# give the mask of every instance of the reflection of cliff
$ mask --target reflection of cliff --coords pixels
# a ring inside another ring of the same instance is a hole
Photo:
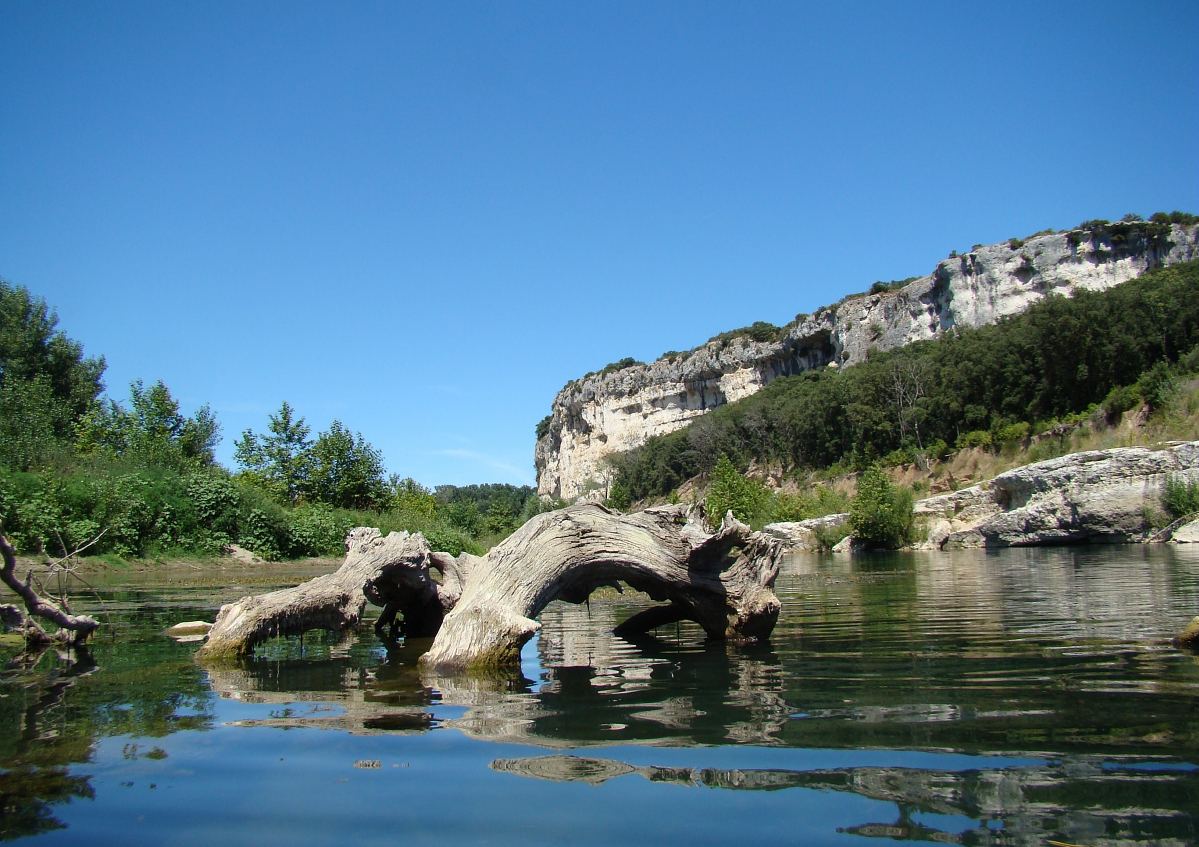
[[[1069,764],[1041,762],[1025,766],[1004,766],[960,771],[888,767],[864,767],[827,770],[732,769],[635,766],[618,760],[569,756],[494,760],[493,770],[536,779],[597,784],[634,773],[649,781],[723,790],[770,791],[789,789],[844,792],[897,805],[895,822],[867,822],[844,830],[860,836],[984,845],[1043,845],[1047,840],[1062,837],[1097,847],[1150,840],[1157,845],[1193,844],[1199,829],[1192,812],[1199,797],[1199,774],[1194,770],[1154,770],[1152,765],[1125,766],[1098,758],[1072,759]]]

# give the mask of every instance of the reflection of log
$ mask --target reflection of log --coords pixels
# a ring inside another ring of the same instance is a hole
[[[393,532],[384,538],[377,529],[354,529],[347,538],[347,555],[340,569],[292,588],[248,597],[222,607],[201,654],[210,657],[227,657],[247,654],[259,643],[273,636],[299,634],[310,629],[344,630],[358,623],[367,600],[381,606],[393,605],[403,612],[414,634],[435,632],[445,611],[452,606],[461,580],[456,570],[446,574],[444,587],[431,580],[428,568],[458,568],[458,561],[440,554],[430,554],[424,536]]]
[[[534,619],[554,598],[581,604],[597,587],[623,582],[669,605],[633,617],[620,630],[638,634],[661,624],[685,619],[697,622],[711,638],[750,642],[770,635],[780,607],[772,589],[781,555],[780,545],[728,517],[715,535],[704,530],[699,514],[679,505],[624,516],[595,505],[580,505],[535,517],[483,558],[430,552],[423,536],[394,533],[383,539],[377,530],[356,529],[347,540],[348,554],[340,570],[297,587],[254,597],[223,607],[202,654],[209,656],[244,655],[257,643],[275,634],[296,634],[311,628],[341,629],[357,624],[366,600],[385,607],[383,623],[402,613],[407,635],[437,635],[422,663],[440,669],[481,669],[518,665],[520,648],[540,626]],[[429,567],[441,572],[440,584],[431,579]]]

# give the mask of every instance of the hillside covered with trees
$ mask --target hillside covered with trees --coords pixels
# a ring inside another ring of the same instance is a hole
[[[862,469],[880,461],[884,465],[928,462],[961,447],[993,447],[1018,442],[1096,413],[1113,418],[1143,404],[1152,413],[1165,411],[1175,399],[1180,380],[1199,371],[1199,261],[1152,272],[1105,292],[1082,292],[1071,298],[1051,297],[996,325],[958,331],[943,338],[871,355],[867,361],[845,369],[828,368],[779,379],[751,397],[716,409],[683,428],[614,458],[615,475],[610,498],[616,505],[668,496],[690,479],[712,473],[723,456],[742,473],[752,465],[782,467],[794,473]]]
[[[86,356],[81,345],[59,329],[53,309],[26,289],[0,280],[0,528],[23,553],[61,556],[87,544],[87,552],[129,557],[216,555],[234,542],[267,558],[340,555],[346,531],[357,524],[425,532],[435,550],[482,552],[542,507],[532,488],[507,485],[440,486],[433,492],[410,479],[386,475],[381,454],[362,436],[336,420],[315,436],[299,412],[285,401],[260,432],[245,431],[235,442],[236,473],[219,466],[213,457],[221,426],[208,405],[185,417],[165,382],[134,382],[124,403],[104,395],[104,358]]]

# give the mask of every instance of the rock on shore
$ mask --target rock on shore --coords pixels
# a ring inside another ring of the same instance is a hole
[[[1162,448],[1133,447],[1081,452],[1013,469],[979,485],[916,502],[914,512],[925,530],[923,540],[913,546],[917,549],[945,549],[1087,543],[1108,543],[1162,541],[1190,542],[1199,539],[1199,521],[1186,522],[1165,532],[1156,531],[1153,518],[1160,513],[1166,479],[1171,476],[1199,483],[1199,441],[1172,444]],[[770,524],[762,531],[796,550],[815,550],[815,529],[848,520],[848,515],[835,515],[802,522]]]

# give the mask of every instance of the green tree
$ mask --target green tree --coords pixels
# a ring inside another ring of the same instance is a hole
[[[424,521],[432,520],[440,511],[438,501],[430,490],[412,478],[400,478],[396,475],[392,475],[389,481],[391,492],[391,507],[395,512]]]
[[[714,526],[719,526],[728,511],[732,511],[734,517],[743,522],[752,525],[756,523],[769,500],[769,493],[763,484],[741,475],[727,455],[722,454],[718,459],[711,475],[705,506],[708,522]]]
[[[294,504],[298,501],[310,474],[309,436],[310,430],[302,417],[297,417],[293,408],[284,400],[278,413],[269,415],[268,431],[260,435],[247,429],[235,443],[235,460],[243,468],[248,479],[278,499]]]
[[[220,431],[219,424],[208,405],[204,405],[191,417],[184,416],[169,389],[161,380],[147,388],[140,379],[130,385],[130,404],[128,410],[112,400],[94,402],[75,426],[75,445],[79,453],[101,453],[133,459],[141,464],[180,470],[191,467],[208,467],[215,464],[215,447]]]
[[[910,541],[913,533],[913,497],[910,490],[894,486],[876,463],[864,470],[859,478],[857,492],[850,504],[850,527],[855,538],[874,546],[893,548],[902,546]]]
[[[378,507],[386,500],[387,494],[381,453],[366,441],[361,434],[354,435],[339,420],[334,420],[327,431],[320,433],[308,451],[307,464],[307,476],[302,485],[303,492],[309,500],[347,509],[365,509]]]
[[[0,279],[0,461],[11,467],[27,469],[43,462],[61,445],[70,444],[74,426],[103,390],[102,376],[105,366],[103,358],[84,358],[82,346],[57,329],[58,318],[42,299],[34,296],[25,288]]]

